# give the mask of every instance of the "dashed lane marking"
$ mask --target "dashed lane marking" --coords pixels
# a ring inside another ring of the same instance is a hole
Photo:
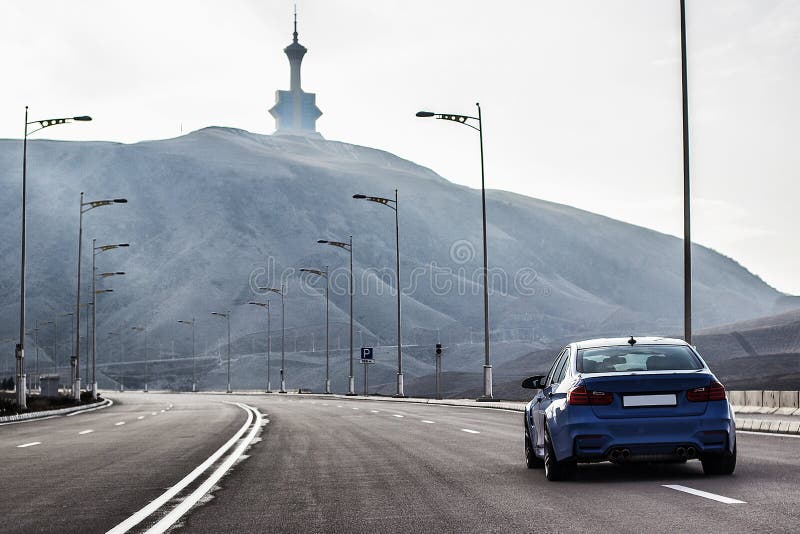
[[[434,424],[434,421],[428,420],[421,420],[422,423],[430,424]]]
[[[115,423],[115,426],[120,426],[126,424],[125,421],[122,421]]]
[[[88,434],[94,432],[94,430],[92,429],[86,429],[88,430],[85,430],[78,432],[79,435],[83,435]]]
[[[480,432],[475,430],[469,429],[468,429],[465,428],[460,430],[467,433],[476,434],[480,434]]]
[[[43,442],[41,442],[35,441],[37,442],[32,442],[24,444],[18,445],[17,448],[24,448],[33,446],[41,444]]]
[[[155,416],[159,413],[155,412],[152,412],[151,415],[153,416]]]
[[[405,416],[398,414],[391,414],[395,417],[399,418],[403,418]]]
[[[138,415],[137,420],[141,420],[144,419],[145,416],[139,416]]]
[[[727,504],[744,504],[747,502],[739,500],[715,494],[680,485],[663,485],[663,487],[683,492],[713,500]]]
[[[372,414],[373,413],[379,413],[379,410],[370,410]]]

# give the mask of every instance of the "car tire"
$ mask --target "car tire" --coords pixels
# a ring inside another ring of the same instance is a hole
[[[525,434],[525,453],[526,465],[528,469],[542,468],[544,465],[544,461],[536,456],[533,447],[528,429],[526,427]]]
[[[734,447],[732,452],[726,451],[722,453],[710,454],[706,454],[701,457],[701,461],[703,469],[705,475],[731,475],[734,471],[736,466],[737,452],[737,447],[735,442]]]
[[[570,459],[559,461],[556,458],[549,430],[545,426],[544,433],[544,441],[545,449],[544,466],[546,478],[550,481],[562,481],[571,479],[574,475],[576,470],[576,462]]]

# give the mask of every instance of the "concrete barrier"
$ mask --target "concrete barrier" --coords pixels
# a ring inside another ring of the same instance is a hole
[[[741,407],[746,405],[745,391],[728,391],[728,397],[730,404],[736,407]]]
[[[106,399],[98,403],[83,405],[60,409],[34,412],[28,412],[23,414],[6,416],[0,417],[0,424],[8,424],[17,422],[44,418],[58,416],[75,414],[86,411],[91,411],[113,405],[113,403],[110,399]]]
[[[800,392],[796,391],[781,391],[779,394],[779,409],[774,413],[781,415],[800,415]]]

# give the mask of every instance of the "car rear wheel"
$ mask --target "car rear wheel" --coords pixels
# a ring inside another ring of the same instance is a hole
[[[574,476],[576,469],[576,462],[570,459],[558,461],[554,452],[549,430],[545,427],[544,441],[545,449],[544,466],[546,478],[550,481],[561,481],[570,479]]]
[[[526,427],[525,434],[525,454],[526,464],[528,469],[541,468],[544,466],[544,461],[538,458],[535,454],[532,444],[529,432]]]
[[[701,457],[701,462],[705,475],[729,475],[733,473],[736,465],[737,451],[736,443],[734,443],[734,447],[732,452],[728,452],[713,454],[706,454]]]

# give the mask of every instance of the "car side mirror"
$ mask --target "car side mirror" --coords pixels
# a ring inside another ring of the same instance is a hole
[[[525,379],[521,382],[521,387],[527,389],[542,389],[541,381],[546,377],[543,375],[535,375],[537,376],[532,376]]]

